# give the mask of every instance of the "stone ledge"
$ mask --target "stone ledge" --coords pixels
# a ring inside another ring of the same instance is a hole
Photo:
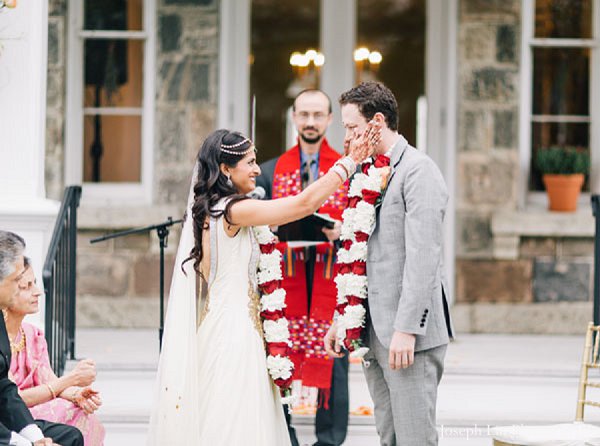
[[[77,309],[76,320],[77,328],[158,328],[159,324],[159,297],[114,298],[116,297],[77,296]],[[165,307],[166,307],[168,299],[165,299]]]
[[[491,230],[493,237],[493,257],[500,259],[518,259],[519,253],[520,236],[533,237],[594,237],[595,231],[595,223],[590,205],[582,205],[578,211],[571,213],[552,212],[541,209],[529,209],[521,211],[500,211],[493,213],[491,221]]]
[[[174,220],[182,218],[184,206],[166,205],[117,207],[113,206],[98,206],[82,205],[78,211],[78,229],[102,229],[106,230],[111,229],[118,230],[151,225],[165,222],[170,215]]]
[[[456,304],[451,308],[451,312],[456,333],[514,334],[581,335],[585,330],[587,323],[593,319],[593,302],[561,302],[556,303],[508,304],[500,303],[494,304],[490,303]]]

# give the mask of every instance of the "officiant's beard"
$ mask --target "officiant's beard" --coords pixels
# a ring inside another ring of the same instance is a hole
[[[308,144],[314,144],[320,141],[324,134],[321,134],[317,132],[317,135],[314,137],[309,137],[304,134],[305,133],[300,133],[300,137],[302,140],[304,142]]]

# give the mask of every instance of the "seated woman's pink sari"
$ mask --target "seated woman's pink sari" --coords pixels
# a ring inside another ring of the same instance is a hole
[[[52,371],[50,366],[46,340],[40,329],[23,321],[22,325],[26,339],[26,348],[12,356],[10,371],[10,376],[21,391],[30,388],[47,383]],[[34,418],[71,425],[78,428],[83,433],[85,446],[103,446],[105,432],[104,428],[95,415],[89,415],[73,403],[62,398],[57,398],[50,401],[29,408]]]

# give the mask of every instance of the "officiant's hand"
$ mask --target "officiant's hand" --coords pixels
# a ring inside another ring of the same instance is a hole
[[[392,370],[398,370],[402,368],[407,368],[414,363],[415,334],[406,333],[395,331],[390,344],[389,355],[389,365]]]
[[[332,242],[339,239],[341,234],[341,223],[340,221],[336,221],[333,229],[331,229],[324,227],[322,228],[322,232],[324,233],[328,240]]]
[[[344,356],[336,335],[337,331],[337,327],[335,322],[333,322],[326,334],[324,338],[324,345],[326,352],[329,357],[336,358],[340,358]]]

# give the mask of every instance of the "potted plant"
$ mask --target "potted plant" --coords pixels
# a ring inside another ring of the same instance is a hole
[[[573,147],[557,147],[541,149],[537,152],[535,162],[537,168],[541,174],[549,199],[549,210],[553,211],[568,212],[576,211],[578,198],[586,176],[589,172],[589,155],[586,151]]]

